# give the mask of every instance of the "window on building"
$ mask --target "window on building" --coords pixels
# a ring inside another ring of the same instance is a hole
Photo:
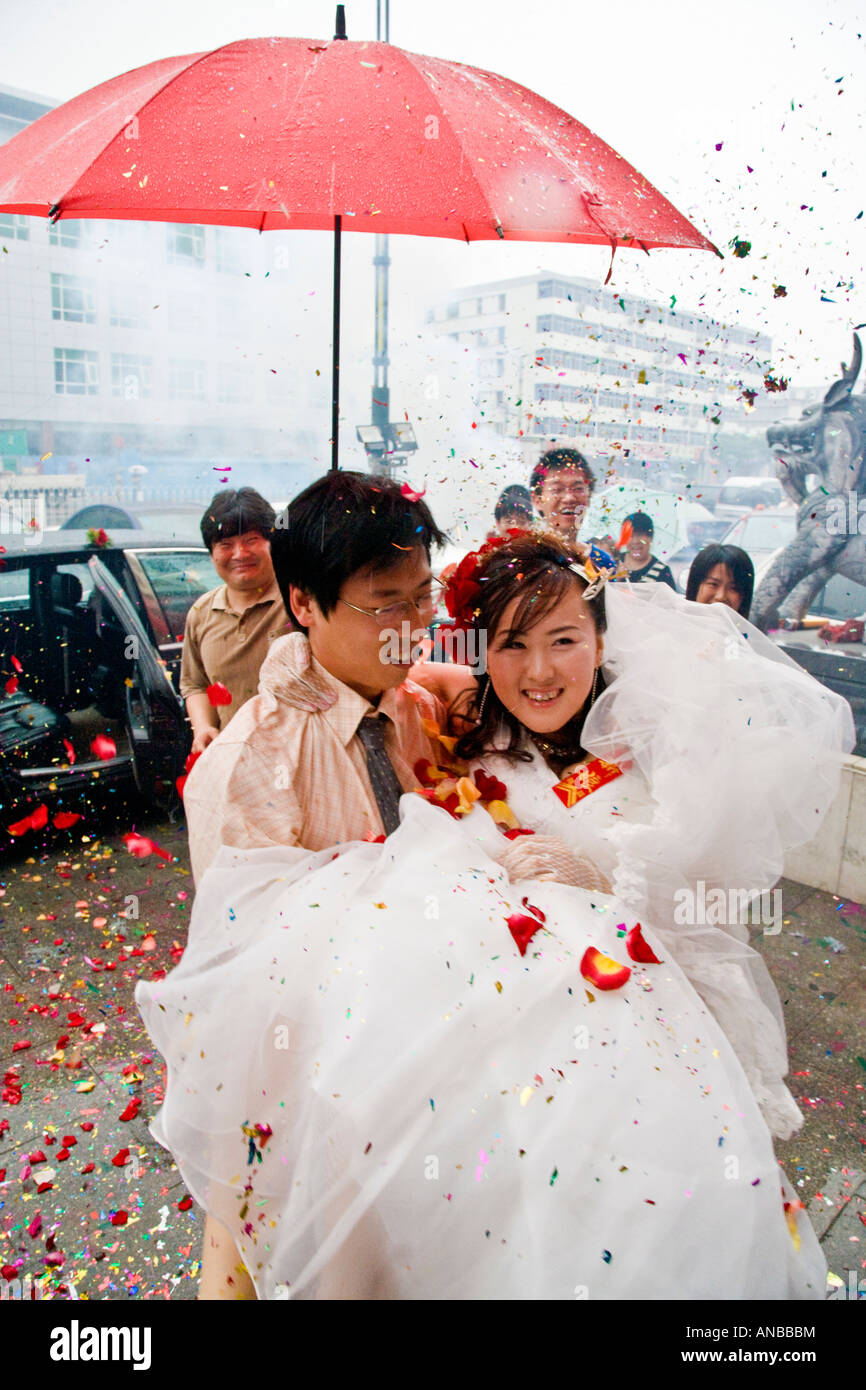
[[[221,403],[234,404],[245,403],[252,400],[253,390],[252,368],[250,364],[220,364],[218,368],[217,389],[217,400]]]
[[[152,396],[152,377],[153,359],[148,356],[111,354],[111,390],[113,396],[129,400],[146,399]]]
[[[96,352],[64,348],[54,348],[55,393],[71,395],[98,395],[99,385],[99,354]]]
[[[168,365],[169,398],[173,400],[206,401],[206,364],[201,361],[170,359]]]
[[[476,298],[468,298],[470,299],[461,300],[459,304],[459,317],[475,317],[479,312],[480,300]]]
[[[143,329],[149,327],[151,322],[143,288],[133,283],[124,282],[110,286],[110,304],[109,313],[111,326],[135,329]]]
[[[95,281],[80,276],[51,273],[51,298],[53,319],[81,323],[96,323],[95,296]]]
[[[505,310],[506,297],[504,293],[499,294],[493,294],[482,297],[480,301],[480,312],[484,314],[500,312]]]
[[[62,220],[49,226],[49,244],[69,248],[77,248],[89,244],[90,234],[86,224],[81,221],[72,219],[73,220]]]
[[[448,319],[458,317],[459,311],[459,305],[455,302],[447,304],[446,315]]]
[[[238,274],[244,271],[244,258],[240,238],[242,234],[239,229],[217,226],[215,230],[216,236],[216,268],[218,272]]]
[[[15,240],[28,240],[30,234],[29,221],[25,216],[17,214],[0,213],[0,239]]]
[[[203,264],[205,257],[205,230],[203,226],[195,225],[171,225],[167,226],[167,257],[170,264]]]

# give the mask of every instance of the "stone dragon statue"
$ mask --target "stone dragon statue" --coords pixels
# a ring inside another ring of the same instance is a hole
[[[761,582],[752,605],[751,620],[764,631],[779,626],[783,619],[801,620],[818,593],[834,574],[841,574],[858,583],[866,585],[866,394],[852,394],[862,363],[862,345],[855,332],[851,365],[842,364],[842,377],[829,388],[822,403],[807,408],[799,422],[774,426],[767,431],[767,441],[777,460],[777,474],[787,495],[798,505],[797,536],[775,558]]]

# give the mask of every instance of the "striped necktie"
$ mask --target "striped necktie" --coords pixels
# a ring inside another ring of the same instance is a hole
[[[368,771],[372,788],[382,819],[386,834],[392,833],[399,826],[399,801],[403,791],[385,747],[386,716],[380,715],[363,717],[356,732],[364,747]]]

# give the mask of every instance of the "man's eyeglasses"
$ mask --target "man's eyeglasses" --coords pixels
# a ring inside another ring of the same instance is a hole
[[[423,593],[413,600],[405,600],[374,609],[364,608],[340,598],[339,602],[378,621],[381,626],[391,626],[408,619],[411,613],[416,612],[422,617],[432,617],[438,605],[445,586],[435,579]]]

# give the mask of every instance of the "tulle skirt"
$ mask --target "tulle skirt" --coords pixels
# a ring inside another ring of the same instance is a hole
[[[340,851],[222,850],[197,892],[187,952],[166,980],[137,987],[136,998],[150,1034],[167,1062],[167,1092],[151,1132],[169,1149],[196,1201],[232,1232],[260,1298],[527,1299],[803,1299],[824,1297],[826,1267],[808,1218],[792,1199],[744,1072],[720,1028],[647,924],[643,933],[662,963],[640,964],[627,954],[626,934],[636,920],[618,900],[548,882],[512,885],[493,859],[500,834],[480,807],[460,823],[418,797],[406,796],[399,829],[382,845],[355,843]],[[631,969],[626,982],[607,990],[580,970],[590,946]],[[508,925],[524,897],[546,920],[521,956]]]

